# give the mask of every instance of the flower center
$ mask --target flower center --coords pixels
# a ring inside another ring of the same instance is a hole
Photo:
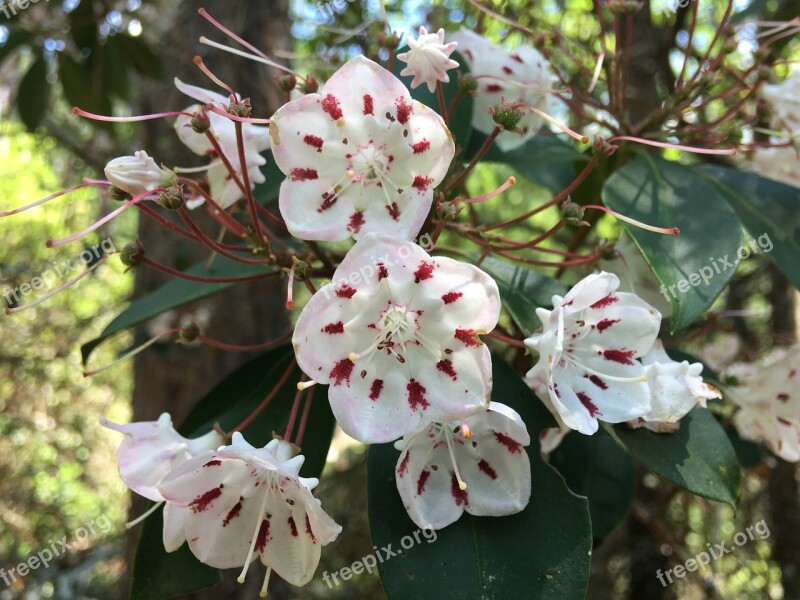
[[[395,304],[390,301],[389,306],[371,327],[377,331],[372,343],[365,349],[359,353],[351,352],[348,358],[354,362],[360,359],[369,358],[377,351],[383,351],[388,355],[393,355],[401,364],[406,362],[405,355],[406,347],[409,343],[423,347],[438,359],[442,351],[421,334],[417,320],[419,312],[409,309],[408,305]]]
[[[373,183],[381,183],[389,169],[389,162],[386,152],[385,146],[376,146],[371,140],[367,145],[358,147],[351,159],[349,169],[354,173],[353,180],[366,185]]]

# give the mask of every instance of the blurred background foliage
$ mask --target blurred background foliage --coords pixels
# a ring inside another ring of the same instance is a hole
[[[127,569],[123,538],[129,498],[117,475],[114,456],[119,437],[97,425],[100,414],[121,423],[130,419],[131,363],[123,363],[90,379],[83,378],[78,345],[95,337],[118,311],[132,291],[133,281],[113,259],[71,289],[34,308],[0,320],[0,567],[9,568],[38,550],[100,516],[108,517],[113,530],[78,546],[49,569],[39,569],[8,588],[0,581],[0,598],[126,598],[119,585]],[[107,159],[136,149],[136,126],[88,123],[70,114],[72,105],[103,114],[129,114],[145,80],[169,87],[172,74],[163,72],[163,57],[176,51],[169,43],[179,4],[160,0],[53,0],[35,3],[7,19],[0,11],[0,209],[9,210],[78,182],[81,177],[97,177]],[[652,578],[658,565],[678,547],[689,557],[765,518],[774,523],[768,478],[777,461],[770,459],[747,471],[739,512],[678,490],[650,474],[638,473],[635,510],[595,552],[589,598],[636,598],[641,572]],[[324,79],[338,63],[358,51],[385,60],[389,53],[379,45],[382,11],[376,0],[319,2],[293,1],[290,14],[293,45],[278,56]],[[41,207],[3,220],[1,231],[0,292],[17,287],[64,260],[76,258],[84,248],[77,243],[50,251],[43,242],[72,233],[114,208],[96,192],[82,190]],[[756,309],[756,316],[722,325],[712,315],[683,334],[680,346],[700,354],[729,345],[728,333],[744,341],[737,356],[750,359],[772,344],[775,329],[770,314],[776,306],[775,271],[763,257],[754,257],[739,270],[729,292],[718,300],[717,309]],[[318,494],[325,506],[347,532],[324,553],[319,572],[338,570],[372,551],[366,524],[364,449],[337,438]],[[784,598],[781,567],[773,558],[772,537],[745,545],[713,564],[713,576],[680,579],[665,592],[665,598]],[[493,8],[540,32],[557,28],[589,57],[597,55],[599,34],[591,0],[491,1]],[[512,46],[524,42],[522,35],[483,17],[466,2],[407,0],[387,3],[388,19],[396,30],[408,35],[423,23],[477,29]],[[488,223],[507,219],[552,194],[544,188],[522,178],[498,201],[478,207]],[[383,598],[377,577],[365,575],[330,591],[319,578],[292,598]],[[737,15],[757,14],[769,20],[790,19],[800,14],[794,0],[735,0]],[[85,239],[88,247],[110,238],[118,249],[136,237],[137,215],[127,213]],[[671,11],[673,0],[652,0],[650,10],[655,26],[685,42],[685,10]],[[725,9],[725,0],[702,0],[695,44],[702,53]],[[507,167],[484,164],[471,175],[467,187],[474,196],[494,189],[513,172]],[[92,358],[94,365],[108,364],[133,341],[123,334],[102,347]],[[556,218],[548,211],[512,235],[521,240],[549,229]],[[591,242],[618,238],[621,231],[611,218],[602,218]],[[799,40],[788,38],[781,51],[785,60],[800,59]],[[475,251],[456,235],[445,231],[443,243],[459,251]],[[553,243],[564,250],[572,235],[555,236]],[[665,60],[679,61],[683,53],[675,46]],[[225,23],[223,4],[208,7]],[[750,49],[746,40],[738,50],[744,62]],[[653,548],[663,560],[652,568]]]

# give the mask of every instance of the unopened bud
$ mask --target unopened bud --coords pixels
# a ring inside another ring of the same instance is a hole
[[[311,267],[309,263],[305,261],[299,259],[293,255],[292,260],[294,264],[295,270],[295,280],[299,281],[303,281],[309,276],[311,271]]]
[[[120,259],[123,265],[127,267],[126,272],[131,269],[137,267],[143,260],[145,253],[144,249],[140,242],[134,243],[129,243],[124,246],[120,253]]]
[[[228,108],[228,112],[233,115],[238,117],[245,118],[249,117],[252,111],[251,103],[249,97],[239,102],[233,102],[229,104]]]
[[[180,340],[187,343],[193,342],[198,339],[199,333],[199,329],[195,323],[191,322],[190,323],[181,328],[179,334]]]
[[[494,122],[506,131],[515,131],[519,123],[524,116],[524,112],[515,104],[503,100],[496,106],[488,108],[492,114]]]
[[[168,187],[165,191],[159,194],[158,204],[165,208],[172,210],[176,210],[184,206],[185,202],[182,186],[178,185]]]
[[[612,156],[619,147],[600,137],[596,137],[591,148],[593,155],[598,158],[606,158]]]
[[[596,254],[603,260],[615,260],[620,258],[620,254],[616,250],[616,245],[614,241],[606,240],[602,240],[598,245],[596,249]]]
[[[203,111],[199,111],[192,116],[191,122],[191,126],[193,131],[199,134],[203,134],[210,129],[211,124],[208,115]]]
[[[459,78],[459,85],[462,92],[469,95],[473,95],[477,92],[479,85],[477,79],[471,75],[467,74]]]
[[[294,74],[290,73],[275,76],[275,83],[281,91],[287,94],[294,90],[297,84],[297,79]]]
[[[108,181],[118,188],[132,195],[140,195],[168,184],[169,178],[169,173],[158,166],[152,158],[144,151],[138,151],[132,156],[124,156],[113,159],[106,166],[104,171]]]
[[[300,83],[299,87],[300,91],[305,94],[312,93],[316,93],[319,88],[319,84],[316,78],[310,75],[309,75]]]
[[[561,207],[564,220],[569,224],[575,226],[587,225],[583,220],[585,210],[579,205],[568,199],[564,201]]]

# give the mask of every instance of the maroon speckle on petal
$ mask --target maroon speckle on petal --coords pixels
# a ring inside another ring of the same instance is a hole
[[[290,179],[293,181],[303,181],[314,180],[318,179],[318,173],[315,169],[307,168],[293,168],[290,173]]]
[[[596,326],[597,331],[601,333],[616,323],[620,322],[620,319],[610,319],[606,318],[598,322]]]
[[[430,472],[426,470],[422,470],[418,479],[417,484],[417,495],[421,495],[423,493],[425,485],[427,481],[430,476]]]
[[[343,117],[343,113],[340,107],[338,99],[331,94],[327,94],[321,101],[321,106],[324,112],[326,112],[333,120],[337,120]]]
[[[242,505],[241,501],[236,503],[226,516],[223,522],[223,527],[227,527],[233,519],[237,517],[241,511]]]
[[[604,359],[626,365],[634,365],[635,363],[632,359],[635,355],[635,350],[626,350],[608,349],[602,352]]]
[[[590,306],[590,308],[595,309],[599,309],[607,307],[619,300],[619,297],[612,294],[609,295],[599,300]]]
[[[778,395],[777,393],[777,398],[779,401],[785,403],[786,401],[787,403],[790,398],[789,394],[785,393],[779,393]]]
[[[450,304],[456,301],[462,297],[464,293],[452,291],[443,295],[442,298],[445,304]]]
[[[374,401],[378,399],[381,393],[384,384],[383,380],[379,379],[375,379],[372,383],[370,389],[370,393],[369,398]]]
[[[414,412],[420,407],[424,410],[430,405],[425,396],[427,389],[414,379],[411,379],[407,385],[408,399],[409,405]]]
[[[520,63],[523,63],[523,60],[519,54],[515,53],[514,53],[510,55],[510,58]]]
[[[384,263],[379,263],[377,264],[378,274],[378,281],[380,281],[388,277],[389,276],[387,267],[386,267]]]
[[[498,84],[491,83],[493,84],[488,84],[485,89],[487,93],[495,93],[499,92],[503,90],[503,86],[502,86]]]
[[[331,323],[325,326],[322,330],[325,333],[333,335],[334,334],[339,334],[344,333],[344,326],[342,321],[340,321],[335,323]]]
[[[434,182],[433,178],[425,176],[417,175],[412,182],[412,186],[419,191],[424,191]]]
[[[296,524],[292,516],[288,516],[288,523],[293,537],[298,537],[298,532]]]
[[[214,459],[209,461],[203,465],[204,469],[206,467],[216,466],[221,465],[222,461],[218,459]]]
[[[350,378],[355,365],[348,357],[337,362],[329,374],[329,378],[334,379],[333,386],[338,386],[344,381],[350,386]]]
[[[599,410],[595,404],[591,400],[588,395],[582,392],[577,392],[576,394],[578,398],[583,405],[588,411],[591,417],[594,417],[599,414]]]
[[[455,381],[457,380],[457,374],[453,367],[452,363],[453,362],[447,359],[444,359],[439,361],[436,365],[437,370],[449,376]]]
[[[506,447],[511,453],[522,453],[522,445],[518,442],[512,438],[500,432],[495,432],[495,437],[496,441]]]
[[[513,69],[507,66],[503,66],[502,68],[503,72],[509,75],[513,74]]]
[[[338,197],[332,194],[328,194],[327,192],[322,195],[323,201],[319,208],[317,210],[318,214],[332,207],[337,201]]]
[[[396,202],[392,202],[392,205],[384,205],[391,218],[395,221],[399,221],[400,212],[399,208]]]
[[[451,493],[457,506],[466,506],[468,503],[468,495],[466,490],[460,489],[458,480],[454,473],[451,476]]]
[[[308,513],[306,513],[305,518],[305,525],[306,533],[308,534],[312,541],[312,543],[316,544],[317,542],[316,538],[312,530]]]
[[[365,115],[374,115],[374,104],[372,96],[366,93],[363,97],[363,106],[364,104],[363,113]]]
[[[426,151],[431,148],[431,143],[426,139],[424,139],[412,145],[413,153],[418,154],[422,153]]]
[[[780,423],[786,426],[792,426],[792,423],[784,418],[778,416],[777,421]]]
[[[488,462],[483,459],[481,459],[478,464],[478,468],[487,475],[490,479],[495,480],[497,479],[497,474],[495,470],[490,466]]]
[[[189,505],[194,513],[203,512],[209,508],[212,502],[222,494],[221,487],[215,487],[194,499]]]
[[[351,215],[347,229],[352,232],[358,234],[361,228],[364,224],[365,220],[362,212],[356,211]]]
[[[304,142],[308,145],[314,148],[319,152],[321,152],[323,144],[323,140],[321,137],[314,135],[308,134],[304,136]]]
[[[400,97],[395,102],[397,110],[397,119],[400,124],[406,124],[412,112],[412,106],[406,103],[406,98]]]
[[[418,269],[414,272],[415,283],[419,283],[424,280],[431,278],[433,276],[434,264],[430,262],[424,261],[419,264]]]
[[[397,470],[398,476],[402,478],[408,469],[408,465],[410,454],[407,450]]]
[[[270,538],[269,537],[269,533],[270,525],[268,519],[264,519],[261,524],[258,531],[256,540],[255,549],[258,552],[262,552]]]
[[[335,290],[336,296],[340,298],[348,299],[352,298],[355,293],[356,293],[356,289],[352,287],[347,284],[343,284]]]
[[[587,376],[589,380],[599,388],[604,390],[608,389],[608,385],[599,377],[593,374],[588,376]]]
[[[480,339],[475,331],[471,329],[456,329],[455,332],[454,337],[460,341],[464,344],[469,347],[479,347],[482,343]]]

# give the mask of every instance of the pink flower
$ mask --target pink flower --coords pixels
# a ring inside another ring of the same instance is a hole
[[[158,166],[152,158],[144,151],[136,151],[133,156],[126,156],[115,158],[108,163],[104,171],[107,178],[114,186],[134,196],[138,196],[152,190],[170,185],[170,173]]]
[[[524,448],[531,443],[525,424],[514,410],[502,404],[492,402],[487,409],[458,421],[430,424],[396,442],[395,447],[402,451],[395,472],[397,487],[410,518],[421,528],[440,529],[458,520],[464,511],[476,516],[504,516],[522,511],[528,504],[531,491],[531,475],[529,458]]]
[[[478,336],[494,329],[501,309],[496,282],[475,266],[448,258],[432,257],[415,244],[373,233],[365,235],[348,253],[329,283],[312,297],[298,319],[293,339],[298,363],[308,376],[320,383],[330,384],[329,397],[335,417],[346,433],[365,443],[380,443],[395,440],[434,421],[443,422],[460,418],[487,404],[491,388],[491,363],[489,351]]]
[[[273,153],[277,164],[287,177],[280,189],[279,206],[291,234],[302,239],[333,241],[360,237],[369,232],[390,233],[407,241],[417,235],[431,207],[434,187],[445,177],[454,154],[454,142],[441,117],[431,109],[413,100],[402,82],[386,70],[364,56],[357,56],[340,68],[317,93],[309,94],[285,104],[271,119],[270,130]]]
[[[429,33],[423,25],[419,30],[419,36],[417,40],[407,38],[409,48],[408,52],[396,55],[398,59],[408,64],[400,73],[401,76],[414,76],[410,87],[415,90],[421,83],[426,83],[430,92],[435,92],[437,81],[450,82],[447,70],[458,67],[459,63],[449,58],[458,45],[455,41],[444,45],[444,29],[439,29],[437,33]]]

